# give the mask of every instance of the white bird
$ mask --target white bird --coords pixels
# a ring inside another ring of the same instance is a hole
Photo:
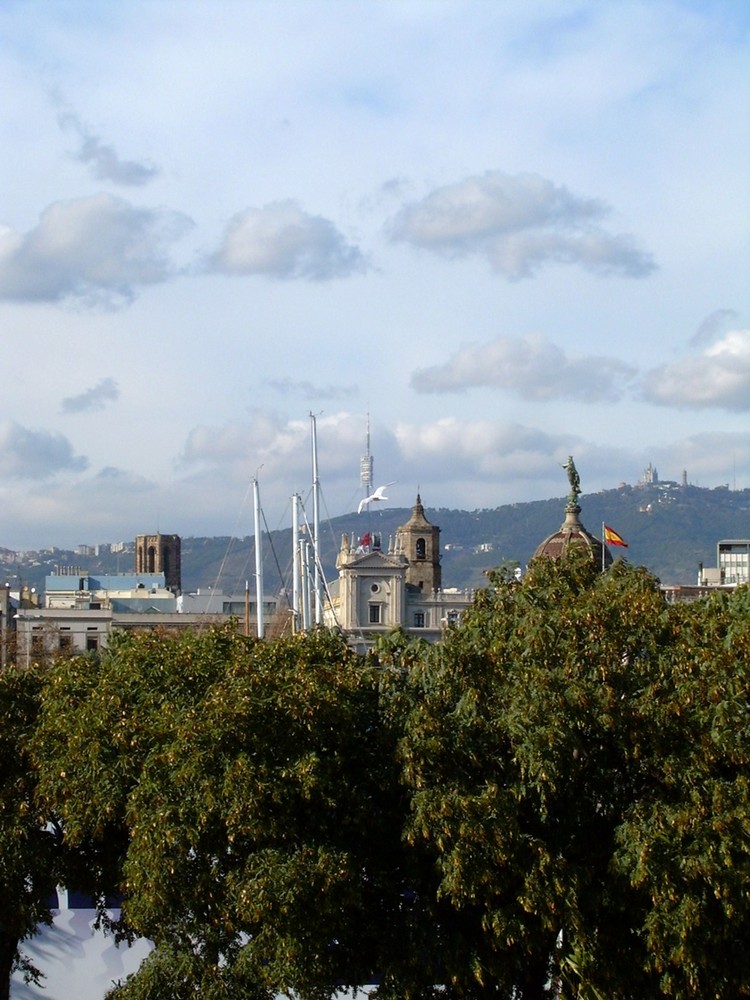
[[[358,509],[358,513],[362,512],[363,508],[371,502],[386,501],[390,498],[384,495],[387,488],[395,483],[395,480],[382,486],[377,487],[373,493],[359,502]]]

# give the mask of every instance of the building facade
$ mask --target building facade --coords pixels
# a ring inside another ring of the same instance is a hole
[[[362,650],[371,647],[378,637],[399,628],[432,642],[438,641],[448,627],[457,623],[472,600],[471,592],[442,588],[440,545],[440,529],[427,521],[420,496],[418,495],[409,520],[397,529],[395,539],[384,550],[379,536],[367,534],[360,540],[343,534],[336,564],[338,579],[330,586],[330,602],[326,608],[325,623],[344,632],[354,647]]]

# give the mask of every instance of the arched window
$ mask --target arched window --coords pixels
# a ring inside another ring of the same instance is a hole
[[[426,543],[424,538],[418,538],[416,542],[416,558],[422,560],[426,558]]]

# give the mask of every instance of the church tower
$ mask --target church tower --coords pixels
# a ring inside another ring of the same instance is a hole
[[[425,516],[420,494],[417,494],[416,503],[412,509],[411,517],[406,524],[398,528],[396,534],[396,550],[407,558],[406,584],[417,588],[426,594],[440,590],[442,581],[440,558],[440,528],[431,524]]]
[[[143,574],[164,573],[166,586],[176,594],[181,593],[181,540],[179,535],[163,535],[159,533],[151,535],[138,535],[135,542],[136,573]]]

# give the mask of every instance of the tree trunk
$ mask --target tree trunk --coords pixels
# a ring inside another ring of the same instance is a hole
[[[0,1000],[9,1000],[10,994],[10,979],[14,961],[18,945],[18,941],[15,937],[11,937],[0,931]]]
[[[521,985],[521,994],[524,1000],[550,1000],[550,994],[545,990],[549,979],[548,968],[548,962],[545,958],[534,962],[530,962],[523,977]]]

